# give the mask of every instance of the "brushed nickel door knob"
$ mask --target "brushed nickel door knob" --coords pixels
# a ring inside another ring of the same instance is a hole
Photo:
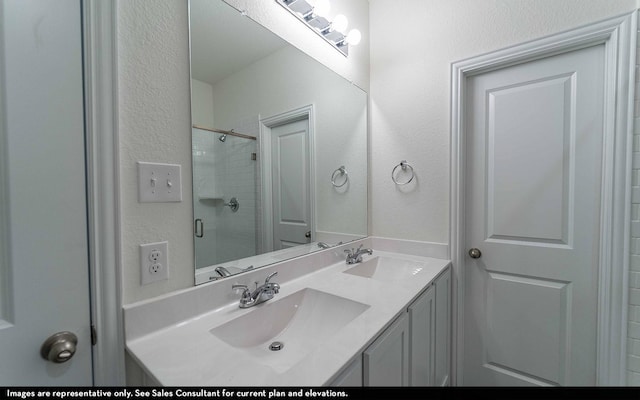
[[[77,340],[77,336],[70,332],[65,331],[63,332],[59,332],[52,335],[46,339],[41,348],[41,355],[44,359],[54,363],[63,363],[72,358],[76,350]]]
[[[482,254],[480,250],[476,248],[471,248],[468,253],[471,258],[476,259],[480,258]]]

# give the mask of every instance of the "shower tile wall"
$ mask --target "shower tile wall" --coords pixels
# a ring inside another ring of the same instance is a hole
[[[194,188],[194,217],[202,219],[204,227],[204,238],[196,238],[196,269],[254,255],[257,253],[258,241],[257,211],[258,206],[257,195],[258,170],[256,160],[252,160],[252,153],[257,153],[257,141],[227,135],[225,142],[220,141],[221,134],[197,129],[193,129]],[[233,127],[225,127],[219,129],[232,129],[236,132],[257,136],[259,132],[258,117],[255,116],[236,123]],[[230,207],[223,205],[230,201],[233,196],[241,204],[237,212],[233,212]]]
[[[216,254],[218,262],[222,262],[251,256],[257,254],[257,223],[256,219],[257,199],[256,179],[257,175],[257,161],[252,159],[252,153],[257,153],[257,141],[227,135],[227,140],[223,143],[218,141],[215,150],[214,158],[220,162],[215,165],[215,182],[224,195],[224,201],[228,202],[232,197],[236,197],[240,205],[238,211],[234,213],[229,207],[224,207],[216,213],[217,220],[216,241]],[[258,117],[254,116],[235,123],[233,127],[227,127],[223,129],[233,129],[237,132],[258,137],[259,133]]]

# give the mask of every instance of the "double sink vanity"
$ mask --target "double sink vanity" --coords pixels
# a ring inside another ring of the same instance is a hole
[[[126,306],[124,311],[127,353],[141,371],[146,384],[172,386],[403,386],[447,385],[449,377],[451,269],[449,260],[381,250],[368,238],[276,264],[243,274]]]
[[[261,25],[237,7],[238,1],[189,0],[189,39],[191,83],[194,250],[195,286],[123,307],[127,356],[127,381],[128,385],[201,386],[395,386],[448,385],[450,350],[450,308],[451,274],[447,245],[368,237],[368,95],[364,90]],[[274,17],[281,10],[274,2]]]

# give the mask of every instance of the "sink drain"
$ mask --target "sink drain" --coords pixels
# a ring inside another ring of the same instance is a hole
[[[281,350],[284,346],[284,345],[282,342],[276,341],[269,345],[269,349],[272,351],[277,351]]]

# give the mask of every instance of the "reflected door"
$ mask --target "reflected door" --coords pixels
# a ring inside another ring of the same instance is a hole
[[[6,0],[0,2],[0,91],[0,226],[0,386],[84,386],[92,384],[86,196],[85,181],[81,23],[81,3],[76,0],[39,1],[29,0]],[[41,358],[41,347],[47,338],[61,331],[70,331],[78,340],[72,355],[71,335],[61,336],[44,354],[66,362],[56,363]]]
[[[305,119],[271,128],[273,217],[273,238],[274,250],[291,247],[311,242],[311,222],[309,156],[309,121]]]
[[[598,45],[477,75],[469,80],[467,124],[466,217],[466,250],[476,248],[480,251],[466,257],[464,291],[464,385],[596,385],[596,341],[600,206],[603,130],[604,45]]]

